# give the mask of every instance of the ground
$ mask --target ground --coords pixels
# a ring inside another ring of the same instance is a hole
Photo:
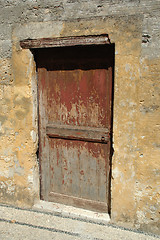
[[[86,220],[82,218],[78,218],[70,216],[63,216],[55,212],[53,213],[45,211],[24,209],[3,205],[0,205],[0,240],[19,240],[23,239],[37,240],[35,239],[44,240],[42,239],[48,240],[55,239],[59,240],[63,239],[68,240],[88,239],[97,240],[137,240],[153,240],[160,239],[160,237],[156,236],[152,234],[148,234],[136,231],[133,231],[129,229],[119,228],[108,223],[102,223],[90,220]]]

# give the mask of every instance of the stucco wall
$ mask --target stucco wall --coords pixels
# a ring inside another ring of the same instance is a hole
[[[160,124],[160,89],[159,85],[160,59],[160,44],[159,31],[160,1],[139,0],[131,1],[127,0],[85,1],[77,1],[71,0],[57,1],[19,0],[13,1],[9,0],[5,1],[0,0],[0,97],[1,101],[0,109],[0,201],[4,203],[13,204],[20,206],[32,206],[39,197],[39,175],[37,155],[38,138],[37,121],[37,83],[35,62],[31,50],[22,50],[19,44],[20,40],[31,38],[72,36],[108,33],[112,43],[115,43],[115,64],[114,97],[113,136],[112,181],[111,198],[111,220],[116,223],[160,234],[160,217],[160,194],[159,190],[160,182],[160,140],[159,136]]]

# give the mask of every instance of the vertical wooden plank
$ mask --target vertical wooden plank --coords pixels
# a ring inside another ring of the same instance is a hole
[[[58,145],[59,140],[51,139],[49,141],[50,146],[49,150],[50,166],[50,172],[53,174],[50,174],[50,187],[49,191],[54,191],[60,193],[62,192],[62,179],[63,179],[62,175],[61,162],[62,162],[61,149],[59,147],[59,143]]]
[[[85,143],[81,145],[80,150],[79,168],[79,172],[80,188],[80,197],[82,198],[86,198],[87,200],[87,194],[88,196],[87,192],[89,191],[89,184],[88,180],[89,170],[90,172],[89,168],[88,161],[89,163],[88,152],[86,148],[87,143]],[[88,171],[88,175],[87,173]]]
[[[39,148],[40,168],[41,173],[40,177],[41,187],[41,198],[44,199],[48,200],[48,191],[50,178],[49,177],[49,156],[48,152],[49,148],[48,143],[48,139],[46,135],[46,124],[48,121],[47,116],[47,90],[46,92],[47,86],[47,74],[46,69],[42,68],[40,69],[38,69],[39,81],[38,86],[39,106],[39,140],[40,138],[39,144]]]
[[[106,157],[106,149],[104,148],[108,147],[103,145],[101,148],[101,156],[98,160],[100,161],[97,161],[97,166],[99,174],[98,175],[98,200],[103,202],[107,202],[107,180],[109,172],[108,170],[107,161],[104,161],[104,159],[108,159]]]

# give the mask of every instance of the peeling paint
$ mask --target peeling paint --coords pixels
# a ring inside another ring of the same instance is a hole
[[[112,162],[111,216],[114,223],[137,228],[143,230],[159,233],[159,211],[160,197],[159,190],[160,182],[159,161],[160,139],[158,133],[160,129],[159,86],[160,63],[159,50],[159,28],[157,1],[142,1],[138,7],[128,1],[118,1],[112,5],[111,1],[105,1],[101,12],[92,11],[92,1],[83,2],[68,10],[65,3],[59,12],[54,10],[54,14],[48,12],[48,7],[40,6],[40,13],[36,16],[32,14],[31,1],[26,1],[25,10],[30,14],[25,19],[21,16],[13,16],[14,13],[10,11],[11,17],[6,14],[6,18],[2,19],[7,25],[1,24],[0,28],[10,26],[10,30],[4,31],[6,35],[1,36],[7,40],[0,41],[0,97],[1,101],[0,108],[0,132],[1,141],[0,148],[0,196],[1,202],[23,206],[31,206],[39,197],[39,172],[36,152],[38,147],[37,106],[37,82],[36,69],[33,55],[30,50],[21,50],[19,40],[30,38],[57,37],[109,33],[111,43],[115,43],[114,103],[113,126],[113,143],[114,151]],[[16,1],[18,8],[24,9],[23,1]],[[64,105],[61,115],[65,119],[67,113]],[[4,0],[3,11],[7,11]],[[112,8],[113,15],[107,10]],[[96,116],[96,111],[91,114]]]

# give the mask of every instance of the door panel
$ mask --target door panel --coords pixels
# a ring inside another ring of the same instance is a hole
[[[101,143],[96,143],[77,141],[70,141],[62,139],[55,139],[49,138],[50,160],[50,191],[53,192],[61,193],[81,198],[89,199],[97,201],[102,201],[106,202],[106,196],[107,198],[106,189],[107,191],[106,184],[107,178],[106,174],[107,172],[106,170],[108,166],[106,166],[106,147],[104,143],[102,148]]]
[[[83,48],[79,50],[79,48],[65,48],[63,52],[57,49],[50,52],[42,51],[37,54],[38,70],[39,116],[39,131],[40,145],[39,152],[41,167],[41,198],[47,201],[53,201],[95,210],[100,211],[107,211],[109,192],[109,179],[110,145],[111,111],[112,60],[109,61],[107,56],[103,56],[105,51],[101,51],[102,58],[99,51],[95,50],[95,56],[89,56],[90,48],[87,55],[86,50],[89,48]],[[69,51],[74,49],[74,53]]]
[[[48,104],[48,119],[49,123],[51,122],[60,123],[79,126],[102,127],[106,127],[109,121],[108,117],[109,113],[107,112],[109,103],[107,99],[109,88],[107,88],[107,83],[108,85],[110,71],[105,69],[89,70],[84,71],[77,69],[79,70],[66,71],[51,71],[47,72]],[[54,114],[52,109],[54,108]]]

